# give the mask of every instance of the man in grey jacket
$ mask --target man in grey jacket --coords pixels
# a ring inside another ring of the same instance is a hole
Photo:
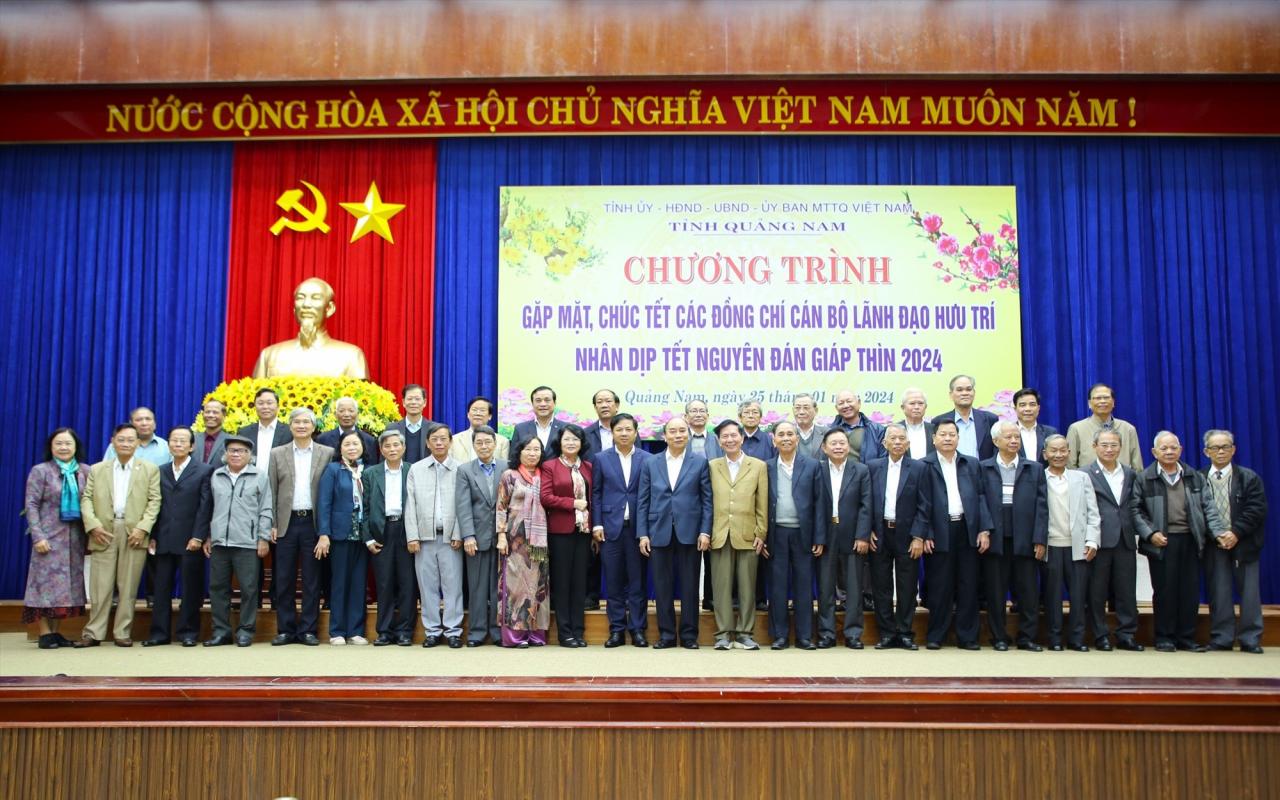
[[[471,648],[483,644],[486,634],[494,645],[501,645],[501,632],[497,622],[496,498],[499,479],[506,465],[497,463],[496,454],[497,435],[489,426],[483,425],[472,430],[472,444],[477,457],[459,467],[455,481],[456,514],[463,541],[469,601],[469,630],[466,645]]]
[[[210,479],[210,492],[213,508],[207,530],[200,531],[204,552],[211,562],[210,591],[213,637],[203,643],[207,647],[232,644],[232,630],[230,625],[231,577],[233,572],[241,588],[241,608],[234,641],[240,647],[251,646],[255,633],[260,559],[268,554],[272,523],[272,495],[265,466],[260,468],[252,463],[253,441],[247,437],[232,435],[226,437],[224,465],[215,470]]]

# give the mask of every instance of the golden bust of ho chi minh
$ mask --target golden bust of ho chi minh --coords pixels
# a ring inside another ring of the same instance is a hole
[[[299,327],[298,337],[270,345],[261,352],[253,370],[254,378],[290,375],[301,375],[368,379],[368,368],[364,353],[358,346],[332,339],[328,334],[325,327],[327,319],[335,313],[334,291],[328,283],[312,276],[296,286],[293,298],[294,315]]]

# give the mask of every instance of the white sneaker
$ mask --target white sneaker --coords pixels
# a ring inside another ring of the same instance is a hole
[[[347,644],[346,640],[340,636],[335,637],[330,637],[329,644],[333,646],[343,646]]]
[[[369,643],[367,639],[362,636],[357,635],[352,637],[347,641],[352,645],[368,645]]]

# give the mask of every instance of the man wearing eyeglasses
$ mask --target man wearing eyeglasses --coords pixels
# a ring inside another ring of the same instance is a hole
[[[1113,416],[1115,404],[1115,393],[1111,386],[1103,383],[1096,383],[1088,390],[1088,402],[1092,412],[1091,416],[1073,423],[1068,427],[1067,436],[1069,451],[1068,468],[1075,469],[1087,466],[1095,461],[1097,457],[1092,445],[1096,433],[1100,430],[1114,430],[1121,438],[1121,450],[1118,461],[1141,473],[1144,467],[1136,428],[1130,423]]]
[[[1213,650],[1231,650],[1235,639],[1239,639],[1241,652],[1262,654],[1261,639],[1263,624],[1259,585],[1259,563],[1268,506],[1262,481],[1255,471],[1233,463],[1235,451],[1234,436],[1230,431],[1214,429],[1203,434],[1204,451],[1212,466],[1203,471],[1211,497],[1223,521],[1231,529],[1205,548],[1203,563],[1208,585],[1211,623],[1209,648]],[[1232,598],[1233,582],[1240,595],[1240,617],[1236,622]]]

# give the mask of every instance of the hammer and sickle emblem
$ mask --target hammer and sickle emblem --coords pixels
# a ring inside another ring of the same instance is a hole
[[[326,234],[331,230],[324,220],[327,214],[327,203],[322,193],[313,185],[305,181],[299,182],[309,190],[315,203],[314,211],[299,203],[303,196],[303,191],[296,189],[285,190],[275,202],[285,212],[297,212],[304,219],[294,220],[281,216],[270,226],[270,232],[278,237],[284,228],[299,232],[308,232],[317,229]]]

